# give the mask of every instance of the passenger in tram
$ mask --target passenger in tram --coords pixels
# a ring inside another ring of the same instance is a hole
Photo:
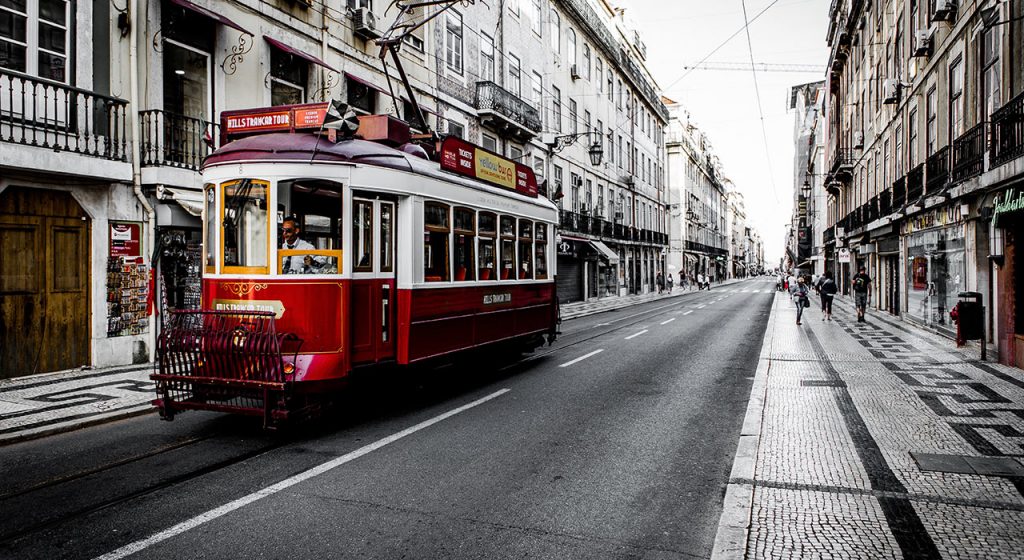
[[[326,258],[312,255],[303,255],[301,259],[299,255],[290,255],[284,257],[282,265],[282,274],[303,274],[316,273],[316,269],[323,267],[326,263]],[[288,217],[283,220],[282,226],[283,242],[280,248],[284,250],[316,250],[312,244],[300,238],[301,228],[296,218]]]

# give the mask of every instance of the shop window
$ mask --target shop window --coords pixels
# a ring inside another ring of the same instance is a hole
[[[455,281],[471,281],[475,279],[474,253],[475,243],[475,212],[467,208],[455,208],[454,217],[455,256],[454,260],[455,268]]]
[[[519,279],[533,279],[533,222],[526,220],[519,220],[519,244],[518,248],[519,262],[518,275]]]
[[[373,253],[373,205],[372,201],[356,200],[353,203],[352,234],[353,272],[373,272],[373,267],[372,257]]]
[[[222,184],[222,189],[224,205],[222,227],[223,264],[227,273],[268,273],[269,216],[267,207],[269,183],[252,179],[242,179]]]
[[[449,239],[451,231],[448,205],[428,201],[424,207],[424,280],[428,282],[450,281],[449,250]]]
[[[496,224],[496,218],[495,214],[487,212],[480,212],[478,216],[479,223],[478,258],[479,280],[493,280],[497,279],[495,268],[496,257],[495,250]]]
[[[500,245],[501,272],[500,279],[505,280],[516,279],[515,265],[516,261],[515,254],[516,237],[515,218],[510,216],[501,216],[499,224],[501,240]]]

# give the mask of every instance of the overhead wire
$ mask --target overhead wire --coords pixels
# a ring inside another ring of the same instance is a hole
[[[760,95],[757,73],[754,59],[752,42],[749,29],[749,22],[746,9],[745,0],[741,0],[742,9],[745,22],[744,28],[746,36],[750,61],[750,67],[752,74],[755,94],[760,120],[761,129],[765,152],[766,161],[769,172],[769,177],[773,195],[777,203],[780,202],[775,181],[768,140],[762,103]]]

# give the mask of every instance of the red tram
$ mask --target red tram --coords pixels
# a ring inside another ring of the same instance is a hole
[[[319,130],[327,104],[320,104],[224,113],[221,130],[230,141],[204,161],[203,259],[202,311],[173,313],[159,338],[155,404],[165,420],[188,408],[262,415],[266,426],[309,413],[323,393],[336,391],[355,368],[386,363],[404,365],[498,343],[534,347],[556,335],[558,311],[554,280],[556,207],[537,192],[537,181],[531,169],[453,137],[443,139],[431,160],[421,146],[410,144],[408,126],[387,116],[361,117],[357,137],[332,141]]]

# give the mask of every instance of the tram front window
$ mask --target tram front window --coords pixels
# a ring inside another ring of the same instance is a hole
[[[243,179],[223,184],[224,211],[223,216],[223,260],[226,272],[266,273],[268,265],[268,242],[269,218],[267,208],[269,183],[252,179]]]
[[[278,182],[278,211],[277,272],[281,274],[338,274],[341,266],[342,219],[342,186],[337,183],[315,179],[297,179]]]

